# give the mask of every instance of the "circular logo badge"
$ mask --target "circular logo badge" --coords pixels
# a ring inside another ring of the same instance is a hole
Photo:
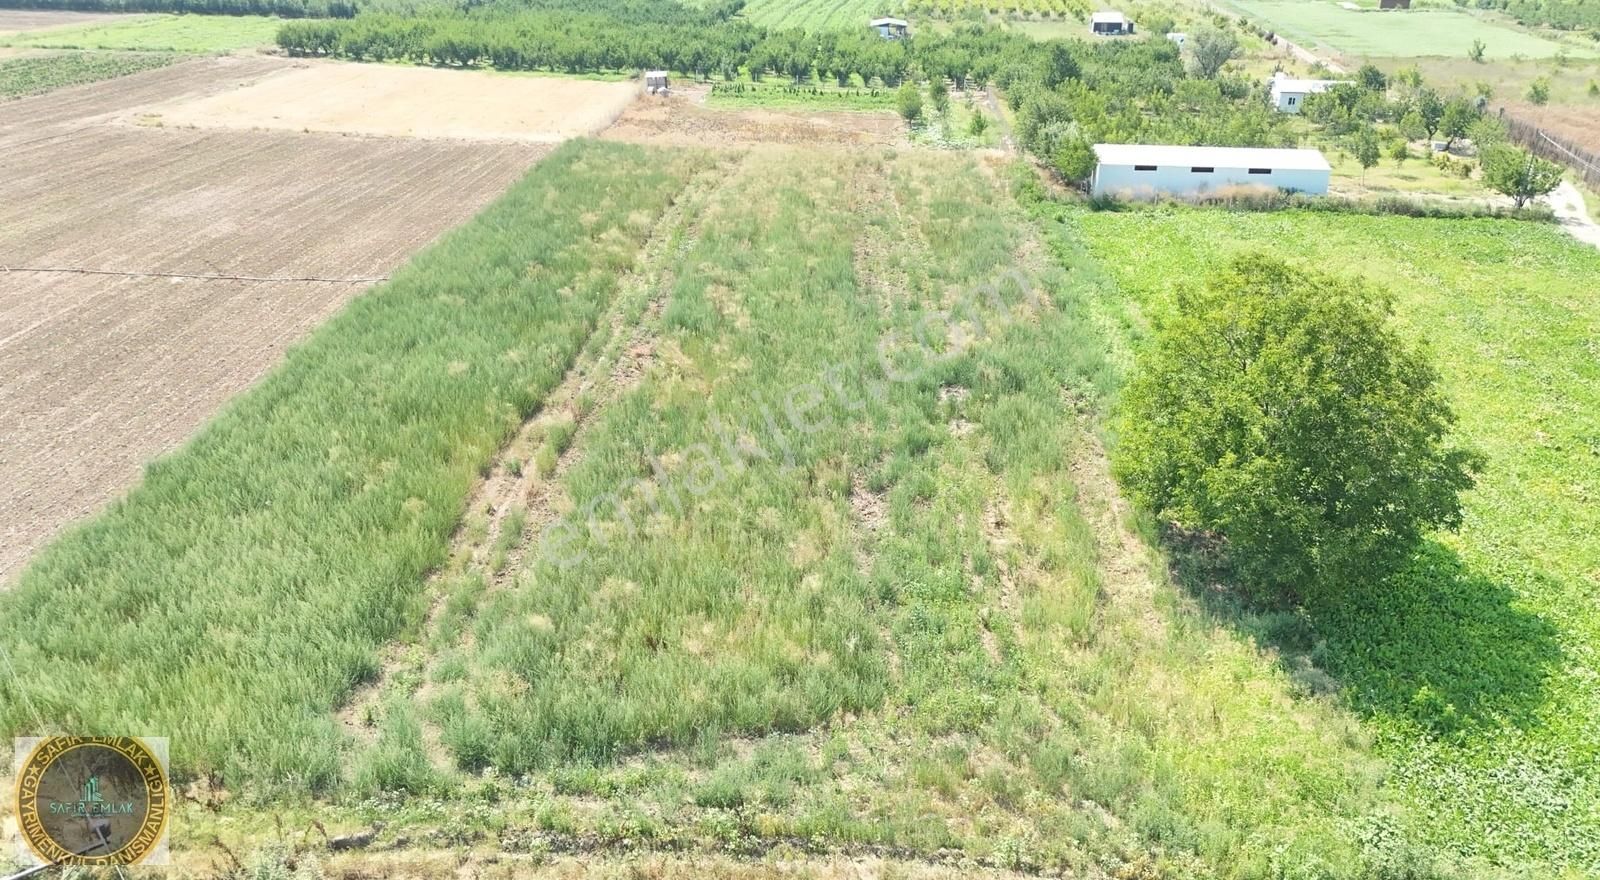
[[[22,764],[17,783],[17,816],[22,836],[38,858],[49,864],[92,865],[128,865],[140,863],[163,839],[169,812],[169,787],[163,762],[139,739],[128,737],[47,737],[39,741]]]

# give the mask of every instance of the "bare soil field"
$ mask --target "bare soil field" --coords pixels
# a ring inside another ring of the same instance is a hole
[[[119,20],[127,20],[136,17],[123,14],[68,11],[16,10],[0,10],[0,35],[62,27],[96,24]]]
[[[701,106],[705,93],[686,89],[666,98],[645,96],[629,107],[601,137],[608,139],[640,143],[710,147],[738,147],[763,144],[850,145],[893,145],[905,141],[904,127],[898,116],[891,112],[827,111],[808,112],[763,109],[715,110]]]
[[[1554,135],[1591,152],[1600,153],[1600,101],[1591,101],[1589,106],[1573,104],[1551,105],[1539,107],[1519,102],[1508,102],[1505,109],[1517,118],[1537,126]]]
[[[335,62],[299,62],[292,68],[281,69],[247,87],[191,101],[170,102],[158,108],[146,108],[166,125],[349,133],[407,137],[526,141],[546,144],[600,131],[617,118],[640,91],[637,83],[592,81],[543,76]]]
[[[137,480],[145,462],[179,445],[233,394],[251,384],[278,361],[285,349],[368,285],[358,279],[385,275],[413,252],[480,209],[548,150],[540,145],[151,127],[116,123],[132,109],[166,96],[198,97],[234,88],[285,66],[283,60],[224,58],[203,60],[0,105],[0,487],[0,586],[10,580],[32,552],[64,526],[105,504]],[[159,277],[155,273],[325,280],[235,280]],[[23,267],[90,270],[127,275],[24,271]]]

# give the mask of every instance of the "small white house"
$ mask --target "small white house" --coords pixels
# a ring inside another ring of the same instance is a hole
[[[1289,77],[1279,70],[1272,78],[1270,90],[1272,103],[1277,112],[1292,113],[1300,113],[1306,97],[1310,95],[1325,92],[1334,86],[1349,83],[1349,81],[1298,79]]]
[[[885,39],[900,39],[907,36],[909,23],[905,20],[892,17],[881,17],[872,20],[869,24],[875,30]]]
[[[650,94],[666,94],[669,90],[669,79],[667,70],[645,71],[644,78],[645,90]]]
[[[1124,14],[1118,11],[1103,11],[1092,13],[1090,21],[1090,30],[1093,35],[1114,36],[1129,35],[1134,33],[1134,25]]]
[[[1168,40],[1174,42],[1181,50],[1184,46],[1188,37],[1187,33],[1181,32],[1170,32],[1165,35]]]
[[[1158,145],[1098,144],[1093,147],[1099,162],[1090,180],[1091,195],[1138,199],[1159,196],[1193,196],[1228,188],[1253,186],[1318,195],[1328,192],[1331,167],[1321,152],[1313,149],[1286,149]]]

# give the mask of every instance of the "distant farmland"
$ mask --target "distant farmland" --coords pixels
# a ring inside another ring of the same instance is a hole
[[[1596,55],[1595,49],[1578,44],[1571,45],[1524,32],[1509,24],[1502,24],[1482,16],[1455,9],[1420,9],[1401,11],[1349,10],[1326,0],[1221,0],[1222,4],[1249,15],[1267,27],[1299,43],[1327,48],[1347,55],[1387,57],[1465,56],[1475,40],[1483,40],[1489,58],[1509,58],[1515,55],[1543,59],[1563,50],[1576,58]]]

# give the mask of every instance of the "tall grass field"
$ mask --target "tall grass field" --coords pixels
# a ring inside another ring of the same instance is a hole
[[[596,144],[566,147],[547,159],[478,218],[449,235],[295,347],[277,370],[226,409],[188,445],[149,466],[142,483],[123,500],[44,550],[0,601],[0,639],[17,672],[0,680],[0,728],[9,733],[167,731],[172,736],[175,771],[183,778],[218,772],[236,784],[318,791],[339,780],[341,740],[331,713],[356,684],[377,672],[377,649],[420,617],[421,578],[440,562],[478,471],[560,377],[617,289],[618,278],[695,164],[688,154],[649,154],[639,148]]]

